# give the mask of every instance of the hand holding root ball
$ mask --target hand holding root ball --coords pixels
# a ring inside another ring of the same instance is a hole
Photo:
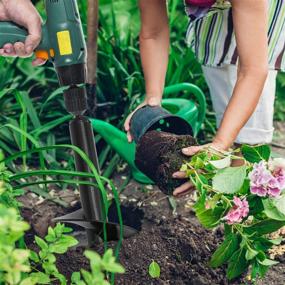
[[[219,144],[214,142],[212,143],[200,146],[193,146],[185,148],[182,149],[182,153],[186,156],[190,157],[209,147],[213,149],[221,150],[225,149]],[[195,189],[195,187],[192,183],[191,181],[188,181],[174,189],[173,195],[177,197],[178,197],[187,193]],[[176,171],[178,172],[173,173],[173,178],[176,179],[180,179],[185,180],[187,177],[185,172],[181,171]]]

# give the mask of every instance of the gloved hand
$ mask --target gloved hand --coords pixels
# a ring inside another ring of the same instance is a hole
[[[15,56],[24,57],[30,57],[35,49],[39,44],[41,40],[41,26],[42,22],[39,14],[35,8],[30,0],[0,0],[0,21],[11,21],[17,24],[26,28],[29,34],[25,42],[25,43],[18,42],[14,44],[8,43],[3,46],[0,50],[0,56],[17,57]],[[45,63],[45,61],[41,59],[36,59],[33,61],[33,65],[40,65]]]

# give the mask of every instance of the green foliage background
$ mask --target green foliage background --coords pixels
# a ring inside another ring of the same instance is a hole
[[[137,0],[100,0],[100,15],[98,69],[98,106],[96,116],[107,121],[121,128],[126,116],[144,96],[144,83],[139,56],[138,36],[140,25]],[[5,72],[0,72],[0,126],[9,123],[30,133],[42,146],[69,142],[67,123],[70,118],[64,108],[62,92],[58,87],[57,79],[52,65],[48,64],[44,67],[35,68],[31,66],[31,59],[26,60],[18,59],[8,59],[0,58],[0,69]],[[208,94],[208,90],[202,74],[200,66],[195,59],[193,54],[187,47],[184,40],[188,20],[184,12],[183,0],[170,0],[168,4],[171,33],[171,50],[166,85],[182,82],[190,82],[198,85],[206,93],[208,102],[207,118],[203,128],[204,132],[200,133],[200,141],[209,140],[215,131],[215,120]],[[11,154],[19,150],[25,150],[29,148],[29,144],[20,134],[2,127],[0,131],[0,146],[6,153]],[[278,85],[275,118],[279,120],[284,120],[285,84],[285,75],[280,75],[278,79]],[[68,165],[73,164],[69,154],[63,151],[50,150],[47,154],[51,166],[58,167],[58,161],[67,160]],[[86,32],[87,0],[78,0],[84,28]],[[100,165],[104,166],[106,162],[113,155],[109,149],[100,156]],[[44,19],[43,1],[34,1]],[[100,149],[106,149],[99,136],[95,136]]]

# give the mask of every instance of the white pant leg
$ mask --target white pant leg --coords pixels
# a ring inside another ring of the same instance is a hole
[[[254,113],[240,132],[235,142],[242,144],[258,144],[269,143],[272,141],[274,128],[273,125],[274,105],[276,86],[276,81],[277,71],[273,70],[270,70],[264,88],[261,98]],[[227,65],[223,67],[211,67],[203,66],[204,75],[209,88],[214,109],[216,116],[217,126],[219,126],[223,117],[225,110],[232,95],[237,78],[237,66],[233,65]],[[243,103],[247,105],[247,102]]]

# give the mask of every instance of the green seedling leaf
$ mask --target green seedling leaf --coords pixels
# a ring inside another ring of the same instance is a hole
[[[245,257],[246,250],[243,248],[241,248],[234,253],[231,258],[227,269],[227,277],[230,281],[231,280],[239,276],[246,270],[248,266],[248,262]]]
[[[93,278],[91,273],[87,271],[82,269],[81,272],[83,276],[84,280],[87,284],[93,284]]]
[[[38,284],[38,279],[35,277],[28,277],[21,281],[20,285],[31,285],[40,284],[39,282]]]
[[[100,255],[97,253],[93,251],[87,250],[84,253],[84,254],[90,261],[92,267],[95,266],[97,270],[98,267],[99,268],[102,261]]]
[[[231,163],[231,157],[229,156],[225,158],[220,160],[216,160],[210,161],[210,164],[214,166],[217,169],[223,169],[229,167],[230,167]]]
[[[37,236],[35,236],[35,241],[38,246],[42,249],[46,250],[48,249],[48,245],[44,240]]]
[[[175,214],[177,210],[177,203],[175,198],[171,196],[169,196],[168,199],[170,205],[172,209],[172,213]]]
[[[121,274],[125,272],[125,270],[120,264],[116,262],[116,258],[113,255],[113,251],[112,249],[108,249],[105,253],[102,259],[102,264],[105,270],[112,273],[119,273]]]
[[[74,283],[78,283],[81,279],[81,275],[80,272],[73,272],[71,277],[71,281]]]
[[[160,267],[158,263],[154,261],[152,261],[152,262],[149,266],[149,275],[153,278],[158,278],[160,277],[160,273],[161,273]]]
[[[33,261],[37,263],[38,261],[39,263],[39,258],[37,253],[33,251],[30,251],[30,255],[29,258]]]
[[[68,249],[69,248],[74,246],[78,244],[78,242],[74,237],[70,236],[63,236],[58,240],[50,245],[50,252],[54,253],[61,254],[65,253]]]
[[[267,145],[254,146],[244,145],[241,147],[241,151],[244,157],[248,162],[255,163],[262,161],[260,160],[264,160],[268,161],[270,157],[271,153],[271,150],[269,146]]]
[[[50,277],[46,274],[42,272],[38,272],[36,273],[31,273],[31,277],[36,279],[37,280],[37,284],[50,284],[51,282]]]
[[[232,233],[228,235],[224,241],[220,246],[215,252],[212,257],[210,263],[211,266],[215,268],[220,266],[229,260],[234,252],[238,249],[238,237],[234,234]]]
[[[53,228],[49,227],[48,230],[48,234],[45,238],[46,241],[49,242],[54,242],[56,240],[56,236],[55,232]]]
[[[59,280],[61,285],[67,285],[67,281],[65,276],[63,274],[57,273],[52,274]]]
[[[213,187],[216,191],[221,193],[232,194],[236,193],[242,188],[244,181],[246,177],[246,166],[243,166],[239,167],[231,167],[220,170],[218,170],[217,174],[214,176],[213,181]]]

